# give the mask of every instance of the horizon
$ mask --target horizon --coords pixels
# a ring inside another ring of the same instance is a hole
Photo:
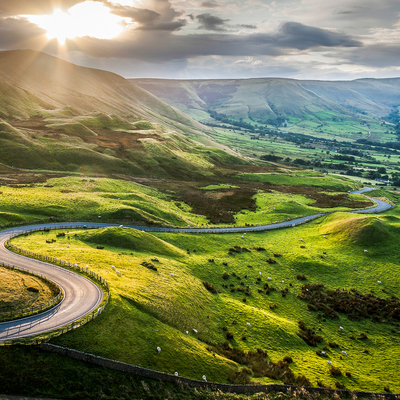
[[[339,0],[332,4],[324,5],[315,0],[243,0],[205,0],[198,2],[191,0],[41,0],[33,2],[0,0],[0,28],[3,34],[0,43],[0,50],[30,49],[46,52],[78,65],[110,71],[130,79],[141,78],[191,80],[272,78],[327,81],[351,81],[357,79],[386,79],[400,76],[400,6],[397,1],[387,0],[378,3],[361,0]]]

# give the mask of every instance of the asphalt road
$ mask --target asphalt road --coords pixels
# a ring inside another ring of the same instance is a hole
[[[71,323],[81,318],[96,309],[102,301],[103,293],[101,289],[91,281],[80,275],[60,267],[18,255],[7,250],[4,246],[4,242],[13,234],[31,229],[31,227],[20,227],[2,231],[0,231],[0,262],[27,269],[33,272],[44,275],[58,284],[64,291],[64,298],[62,302],[52,309],[40,314],[25,318],[8,322],[0,323],[0,340],[7,340],[28,337],[47,332]]]
[[[62,227],[71,229],[78,227],[97,228],[113,226],[120,226],[115,224],[95,223],[81,223],[43,224],[14,228],[0,232],[0,262],[21,267],[46,276],[63,288],[65,295],[63,302],[46,312],[30,317],[0,324],[0,341],[33,336],[45,332],[50,331],[73,322],[96,309],[102,301],[102,291],[91,281],[77,274],[53,265],[18,255],[5,249],[4,242],[14,234],[40,229]],[[321,213],[284,222],[258,226],[205,229],[193,228],[163,228],[136,226],[124,226],[130,228],[150,232],[203,233],[233,233],[262,231],[295,226],[327,214]],[[385,211],[394,206],[377,199],[372,199],[378,204],[374,207],[366,210],[349,212],[356,213],[377,213]],[[364,193],[375,189],[366,188],[360,191],[351,192],[359,194]]]

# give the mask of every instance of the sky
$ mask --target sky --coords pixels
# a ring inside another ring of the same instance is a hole
[[[400,77],[400,0],[204,0],[102,0],[96,1],[66,0],[0,0],[0,50],[29,49],[43,51],[80,65],[108,70],[128,78],[218,79],[227,78],[280,77],[299,79],[335,80],[348,80],[360,78]]]

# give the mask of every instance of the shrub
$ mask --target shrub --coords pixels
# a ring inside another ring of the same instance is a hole
[[[214,286],[212,286],[214,285],[208,282],[204,281],[203,280],[203,284],[206,289],[210,292],[214,294],[218,293]]]
[[[271,258],[270,258],[266,260],[267,263],[272,264],[276,264],[277,262],[277,261]]]
[[[301,319],[298,324],[300,329],[300,331],[296,334],[300,337],[309,345],[312,346],[316,346],[318,342],[319,343],[323,341],[323,337],[318,335],[316,335],[315,331],[311,329],[306,327],[304,322]]]
[[[29,287],[26,289],[30,292],[34,293],[38,293],[39,291],[40,290],[34,287]]]
[[[247,368],[240,369],[242,370],[232,372],[228,377],[228,381],[233,384],[251,384],[251,380],[250,380],[249,376],[253,374],[251,370]]]
[[[228,340],[232,340],[234,337],[234,335],[230,332],[226,332],[226,337]]]
[[[305,275],[303,274],[297,274],[296,277],[296,279],[301,280],[305,280],[307,279]]]
[[[329,371],[332,376],[341,376],[342,374],[341,370],[339,368],[335,367],[332,366]]]
[[[104,246],[98,246],[100,245],[96,246],[96,249],[104,249]]]
[[[283,359],[283,361],[289,364],[293,362],[293,361],[292,357],[288,356],[285,356]]]
[[[345,372],[346,377],[350,378],[352,375],[351,373],[347,371],[348,372]]]
[[[224,272],[222,276],[223,279],[226,280],[231,276],[226,272]]]
[[[56,237],[64,237],[67,235],[63,232],[61,232],[57,234]]]
[[[335,342],[330,342],[328,343],[329,347],[334,348],[340,347],[338,346],[340,345]]]

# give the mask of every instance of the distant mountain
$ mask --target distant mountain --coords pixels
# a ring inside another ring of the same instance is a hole
[[[386,79],[362,79],[351,81],[306,81],[277,78],[260,78],[258,79],[200,80],[129,79],[130,81],[150,92],[161,99],[200,121],[207,118],[206,112],[210,110],[235,118],[240,118],[258,120],[266,120],[278,117],[302,117],[306,115],[316,115],[320,112],[332,112],[344,115],[367,114],[374,116],[388,115],[392,108],[400,105],[400,78]]]
[[[204,126],[145,90],[118,75],[105,71],[81,67],[43,53],[27,50],[0,52],[0,147],[2,151],[1,163],[15,167],[73,171],[78,170],[106,173],[118,173],[153,176],[186,176],[190,173],[199,174],[212,169],[219,160],[239,160],[214,147],[221,147],[203,132]]]

